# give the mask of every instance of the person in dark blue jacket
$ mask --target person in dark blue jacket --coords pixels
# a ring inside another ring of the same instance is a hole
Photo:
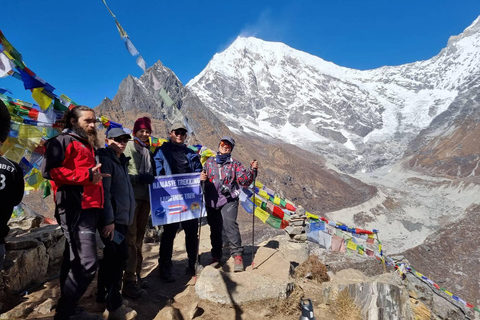
[[[171,128],[169,134],[170,141],[165,143],[155,151],[154,156],[157,176],[187,173],[202,172],[202,166],[198,154],[186,146],[185,142],[187,135],[187,128],[181,123],[175,123]],[[185,233],[185,240],[188,259],[188,266],[187,270],[193,274],[195,271],[195,264],[197,255],[198,243],[197,235],[198,227],[198,221],[194,219],[165,225],[160,245],[159,260],[159,269],[161,278],[165,282],[171,282],[175,281],[172,272],[172,258],[174,238],[181,223]]]
[[[98,226],[104,243],[103,256],[99,264],[97,292],[97,302],[106,302],[106,308],[109,314],[108,319],[133,319],[138,313],[134,310],[125,306],[121,293],[122,281],[128,255],[128,246],[126,238],[129,226],[133,222],[135,207],[135,198],[133,189],[129,179],[127,166],[130,159],[123,154],[126,146],[131,137],[121,128],[113,128],[107,132],[106,143],[108,147],[96,150],[102,166],[102,172],[111,175],[103,179],[104,195],[105,200],[103,214],[100,218]]]

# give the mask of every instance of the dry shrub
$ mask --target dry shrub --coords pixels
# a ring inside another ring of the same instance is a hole
[[[328,277],[326,266],[322,263],[320,261],[317,255],[310,255],[307,260],[298,266],[295,270],[295,274],[297,278],[304,278],[307,274],[311,274],[311,278],[319,283],[326,282],[330,280],[329,275]]]
[[[349,288],[345,288],[345,289],[338,293],[333,301],[329,306],[330,311],[333,315],[335,320],[362,320],[361,310],[354,302],[350,296],[348,289]]]
[[[286,315],[295,315],[299,314],[300,310],[300,302],[304,295],[303,289],[297,285],[295,285],[293,290],[290,294],[286,299],[279,299],[272,303],[271,307],[276,313]]]
[[[411,304],[414,315],[414,319],[419,320],[427,320],[431,319],[431,311],[421,302],[415,299],[411,298],[410,299],[410,304]]]

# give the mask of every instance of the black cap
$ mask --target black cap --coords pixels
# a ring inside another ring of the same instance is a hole
[[[108,131],[107,136],[108,139],[111,139],[122,136],[127,136],[130,138],[131,138],[130,134],[129,134],[126,132],[121,128],[113,128]]]
[[[221,140],[222,141],[226,141],[230,143],[232,145],[232,149],[233,149],[235,145],[235,141],[232,137],[228,136],[224,136],[226,137],[222,137]]]

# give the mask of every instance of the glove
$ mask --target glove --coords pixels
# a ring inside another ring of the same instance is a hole
[[[149,174],[141,174],[139,175],[138,176],[138,182],[141,184],[151,184],[155,181],[155,177],[153,175]]]

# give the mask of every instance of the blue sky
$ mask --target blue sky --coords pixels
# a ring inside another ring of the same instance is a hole
[[[449,36],[459,34],[480,15],[480,0],[405,0],[401,1],[351,0],[314,0],[310,1],[292,0],[268,0],[216,1],[182,0],[172,1],[150,0],[108,0],[108,4],[149,66],[159,60],[172,69],[184,84],[201,72],[215,53],[222,51],[240,35],[253,36],[270,41],[280,41],[296,49],[302,50],[342,66],[359,69],[371,69],[386,65],[397,65],[431,58],[446,46]],[[139,77],[143,73],[126,50],[113,21],[101,0],[72,1],[68,0],[15,0],[3,3],[0,29],[11,43],[22,53],[24,61],[34,72],[57,88],[56,94],[64,93],[79,103],[94,107],[105,97],[113,98],[121,81],[130,74]],[[24,90],[21,82],[10,77],[0,79],[0,86],[13,90],[13,97],[33,102],[29,92]]]

